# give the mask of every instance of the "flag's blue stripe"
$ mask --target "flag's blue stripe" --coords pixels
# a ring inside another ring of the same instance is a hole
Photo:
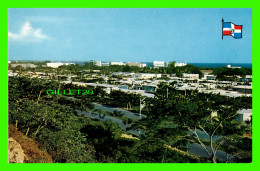
[[[242,33],[234,33],[234,38],[242,38]]]
[[[231,28],[231,23],[223,23],[223,28]]]

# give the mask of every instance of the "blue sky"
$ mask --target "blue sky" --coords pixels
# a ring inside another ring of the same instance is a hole
[[[173,8],[169,9],[161,9],[157,8],[149,9],[95,9],[91,8],[81,9],[30,9],[22,8],[18,9],[12,8],[9,11],[8,28],[9,60],[33,60],[70,61],[87,61],[91,60],[112,61],[150,62],[156,60],[185,62],[194,63],[252,63],[252,9],[177,9]],[[243,25],[243,39],[235,39],[230,36],[225,36],[222,41],[221,22],[222,16],[226,22],[232,22],[238,25]]]

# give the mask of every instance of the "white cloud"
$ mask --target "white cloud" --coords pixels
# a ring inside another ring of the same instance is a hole
[[[30,42],[34,42],[41,41],[46,39],[50,39],[49,37],[43,34],[41,29],[38,28],[36,29],[33,28],[30,22],[25,22],[21,28],[20,32],[16,34],[8,31],[8,39],[11,41],[17,41]]]

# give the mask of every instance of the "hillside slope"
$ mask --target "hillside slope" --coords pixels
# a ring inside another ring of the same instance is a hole
[[[15,128],[12,124],[9,124],[8,131],[9,141],[9,158],[9,162],[22,162],[23,160],[23,163],[52,163],[52,157],[46,152],[40,149],[39,148],[39,143],[36,141],[26,136],[20,131]],[[10,154],[11,152],[11,150],[13,154]],[[18,158],[19,160],[15,159]],[[16,152],[16,156],[15,154]]]

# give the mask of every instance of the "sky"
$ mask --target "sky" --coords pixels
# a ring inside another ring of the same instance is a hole
[[[100,8],[96,9],[92,8],[58,8],[47,8],[43,9],[37,8],[10,8],[8,14],[8,60],[37,60],[41,61],[45,60],[56,61],[88,61],[92,60],[109,61],[138,62],[151,62],[155,60],[168,62],[172,61],[194,63],[252,63],[252,9],[248,8],[224,8],[202,9],[196,8],[192,9],[184,8],[122,8]],[[227,22],[232,22],[237,25],[243,25],[243,39],[235,39],[230,36],[224,36],[222,41],[222,18]]]

